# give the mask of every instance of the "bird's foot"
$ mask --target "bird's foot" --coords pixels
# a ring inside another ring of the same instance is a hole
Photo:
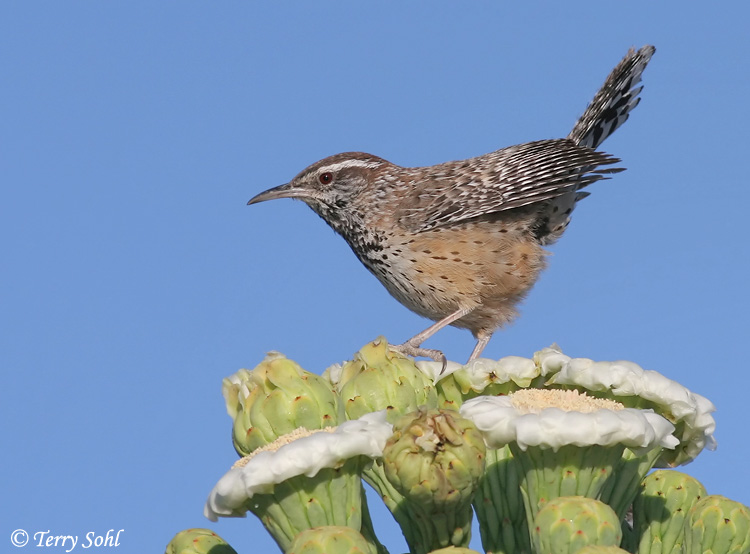
[[[447,358],[441,351],[434,349],[422,348],[419,344],[415,344],[410,341],[407,341],[398,345],[391,345],[392,349],[404,355],[415,357],[425,357],[442,363],[442,368],[440,374],[444,372],[447,366]]]

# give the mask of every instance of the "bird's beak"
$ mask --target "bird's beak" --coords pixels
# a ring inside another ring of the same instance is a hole
[[[291,183],[289,183],[275,187],[260,193],[249,200],[247,205],[250,205],[270,200],[284,198],[296,198],[300,199],[309,197],[309,191],[306,191],[297,187],[293,187]]]

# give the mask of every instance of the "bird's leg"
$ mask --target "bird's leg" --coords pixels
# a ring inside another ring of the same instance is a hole
[[[441,361],[443,365],[441,373],[444,371],[447,365],[447,360],[445,356],[440,350],[421,348],[422,343],[443,328],[471,312],[473,308],[462,308],[440,320],[402,344],[392,346],[393,349],[405,355],[416,357],[418,356],[431,358],[435,361]]]
[[[480,356],[484,349],[487,345],[491,338],[493,333],[484,331],[477,334],[477,343],[474,349],[471,354],[467,363],[472,361],[476,359]]]

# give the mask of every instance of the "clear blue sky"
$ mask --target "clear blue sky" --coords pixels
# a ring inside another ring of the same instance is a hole
[[[644,75],[643,101],[631,117],[601,148],[621,158],[628,171],[592,187],[514,326],[495,335],[486,356],[527,355],[556,341],[568,355],[606,360],[627,359],[663,373],[716,403],[719,447],[685,468],[710,490],[750,504],[748,425],[748,254],[746,223],[750,196],[747,171],[750,80],[747,6],[737,1],[714,7],[697,3],[442,3],[287,2],[273,5],[245,2],[16,2],[0,5],[0,149],[2,270],[0,276],[3,465],[0,546],[15,528],[71,535],[125,528],[119,552],[159,552],[175,532],[190,526],[210,526],[242,552],[274,551],[257,520],[224,520],[212,526],[201,514],[206,495],[235,458],[220,380],[241,367],[254,367],[268,350],[279,349],[315,373],[345,358],[380,333],[399,343],[428,324],[399,305],[356,260],[344,242],[301,202],[279,201],[247,208],[246,201],[258,191],[285,182],[310,163],[339,151],[364,150],[403,165],[423,165],[473,156],[519,142],[565,136],[608,73],[630,46],[654,43],[658,51]],[[469,332],[449,328],[427,343],[463,362],[474,345]],[[389,519],[376,509],[377,526],[394,553],[403,548]]]

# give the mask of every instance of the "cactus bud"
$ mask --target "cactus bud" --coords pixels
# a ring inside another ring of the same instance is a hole
[[[715,554],[747,554],[750,550],[750,509],[746,506],[719,495],[706,496],[694,504],[684,525],[684,541],[682,553],[687,554],[703,554],[709,552]]]
[[[380,337],[362,348],[353,359],[342,366],[334,366],[325,371],[324,375],[340,393],[348,419],[355,419],[367,413],[383,410],[387,410],[387,420],[392,422],[399,416],[425,406],[432,408],[437,408],[437,396],[431,379],[417,368],[413,360],[391,349],[384,337]]]
[[[344,419],[338,398],[330,384],[320,376],[303,370],[299,365],[276,352],[271,352],[253,371],[240,370],[223,382],[223,390],[228,412],[234,420],[233,431],[234,447],[241,456],[250,455],[255,449],[273,442],[279,437],[300,428],[313,430],[336,426]]]
[[[470,538],[471,516],[471,500],[484,470],[485,446],[481,435],[470,421],[461,417],[454,410],[421,410],[401,417],[395,424],[393,436],[387,441],[383,454],[385,473],[391,484],[398,490],[424,523],[431,524],[433,539],[427,544],[421,546],[430,549],[451,546],[468,546]]]
[[[706,494],[706,490],[700,482],[688,475],[675,470],[656,470],[641,481],[640,490],[633,504],[633,528],[638,546],[638,551],[643,554],[654,552],[661,554],[681,554],[684,537],[683,528],[691,507]]]
[[[300,532],[294,539],[285,554],[376,554],[376,550],[362,535],[352,528],[343,526],[325,526],[308,529]]]
[[[181,531],[175,535],[166,548],[165,554],[237,554],[235,550],[219,536],[215,533],[208,529],[198,528],[194,528]]]
[[[574,554],[587,545],[606,546],[619,546],[622,536],[619,519],[615,513],[608,505],[596,500],[579,496],[559,497],[549,501],[540,509],[534,521],[531,534],[536,553],[553,554]]]

